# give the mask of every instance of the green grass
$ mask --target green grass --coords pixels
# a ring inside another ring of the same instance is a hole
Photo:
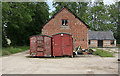
[[[106,51],[102,49],[95,49],[97,50],[93,53],[96,55],[103,57],[115,57],[112,55],[114,54],[108,51]]]
[[[116,47],[119,48],[120,48],[120,44],[117,44]]]
[[[96,49],[96,47],[91,47],[88,49]]]
[[[20,52],[27,50],[29,50],[29,46],[18,46],[16,47],[12,47],[2,48],[2,56],[8,55]]]

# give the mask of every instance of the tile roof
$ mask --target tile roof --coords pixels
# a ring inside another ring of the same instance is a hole
[[[112,31],[90,31],[89,30],[88,35],[89,40],[115,40],[114,36],[113,35]]]

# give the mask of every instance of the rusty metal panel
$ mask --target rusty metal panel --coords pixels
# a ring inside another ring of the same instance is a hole
[[[45,35],[44,40],[44,47],[45,45],[44,49],[45,47],[44,56],[51,56],[51,38],[50,37],[46,37]]]
[[[44,36],[37,36],[37,52],[42,52],[44,51]],[[42,53],[42,54],[43,54],[44,53]],[[41,54],[40,53],[40,55],[41,55]]]
[[[43,40],[43,37],[45,36],[37,36],[37,40]]]
[[[31,37],[30,40],[30,55],[31,53],[32,52],[36,52],[36,37]]]
[[[73,56],[73,46],[72,35],[63,33],[61,33],[53,35],[53,56]]]
[[[37,56],[44,56],[44,53],[42,52],[37,52]]]
[[[42,35],[35,35],[37,36],[32,36],[30,39],[30,56],[32,52],[32,54],[34,54],[34,56],[44,56],[48,57],[49,56],[50,58],[51,54],[51,37],[50,36]],[[34,53],[33,52],[34,49]]]
[[[39,47],[37,47],[37,51],[43,51],[43,48]]]

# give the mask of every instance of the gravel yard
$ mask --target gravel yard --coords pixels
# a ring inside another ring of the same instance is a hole
[[[118,74],[118,63],[117,58],[118,60],[118,55],[116,52],[115,57],[103,57],[103,58],[101,57],[92,55],[80,56],[73,58],[66,57],[62,58],[61,57],[59,58],[32,58],[28,57],[29,55],[29,51],[25,51],[27,52],[23,52],[15,54],[8,56],[6,56],[2,57],[2,73],[5,74]]]

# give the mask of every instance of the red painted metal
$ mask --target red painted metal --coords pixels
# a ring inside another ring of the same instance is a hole
[[[71,34],[63,33],[59,33],[52,36],[53,42],[52,40],[53,44],[53,56],[73,56],[73,44],[72,35]]]
[[[62,52],[61,43],[61,35],[59,34],[60,35],[55,35],[51,38],[53,38],[53,56],[62,56]]]
[[[36,36],[31,36],[30,39],[30,55],[35,56],[40,56],[51,57],[51,39],[52,37],[51,36],[43,35],[34,35]]]

